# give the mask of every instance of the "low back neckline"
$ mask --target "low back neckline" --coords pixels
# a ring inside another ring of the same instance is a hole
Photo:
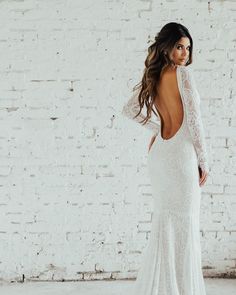
[[[160,133],[159,131],[160,136],[163,141],[169,141],[176,137],[179,133],[183,127],[184,123],[185,115],[184,104],[182,96],[182,90],[181,92],[182,86],[180,76],[179,70],[180,72],[180,67],[184,67],[181,65],[177,65],[176,68],[176,73],[177,85],[179,92],[182,105],[183,112],[183,116],[181,124],[177,131],[176,130],[175,134],[168,138],[164,138],[162,134],[162,127],[164,127],[163,122],[162,116],[161,115],[158,109],[154,103],[154,105],[157,112],[159,116],[160,122]]]

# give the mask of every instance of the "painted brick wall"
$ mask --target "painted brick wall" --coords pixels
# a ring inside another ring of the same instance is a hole
[[[150,235],[152,208],[152,196],[147,171],[147,149],[151,135],[145,128],[127,120],[120,113],[123,105],[130,96],[132,87],[140,80],[149,39],[153,38],[163,25],[171,21],[181,22],[189,28],[194,41],[194,69],[202,101],[201,106],[206,133],[211,172],[206,185],[202,189],[201,223],[204,276],[235,276],[236,267],[235,134],[236,125],[235,114],[236,77],[235,70],[236,44],[235,31],[236,1],[93,1],[45,1],[0,1],[0,48],[1,52],[0,73],[0,130],[0,278],[6,280],[33,280],[134,278]]]

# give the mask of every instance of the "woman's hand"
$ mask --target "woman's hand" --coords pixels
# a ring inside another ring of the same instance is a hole
[[[155,140],[157,135],[153,135],[155,136],[152,136],[150,143],[149,142],[148,153],[150,151],[151,147]]]
[[[198,166],[199,172],[199,185],[202,186],[204,185],[207,179],[209,173],[203,170],[199,167]]]

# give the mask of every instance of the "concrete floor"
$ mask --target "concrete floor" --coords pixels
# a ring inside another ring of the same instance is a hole
[[[73,282],[36,282],[14,283],[0,283],[0,294],[3,295],[70,295],[130,295],[134,281],[130,280],[121,280],[119,281],[91,281],[79,282],[81,281]],[[207,295],[236,295],[236,279],[205,279]]]

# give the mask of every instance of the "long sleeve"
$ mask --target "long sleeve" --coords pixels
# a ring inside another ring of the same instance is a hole
[[[138,96],[139,90],[136,89],[130,99],[126,103],[123,107],[122,111],[122,115],[123,115],[132,120],[133,120],[143,126],[152,131],[154,135],[157,135],[159,133],[160,129],[160,124],[158,124],[159,121],[158,116],[156,122],[151,119],[150,119],[144,124],[139,121],[142,121],[145,117],[142,113],[142,111],[135,119],[134,116],[139,112],[140,106],[139,108]]]
[[[203,171],[209,172],[208,161],[208,157],[206,147],[205,138],[205,134],[202,122],[200,107],[200,96],[197,89],[192,70],[191,68],[185,66],[181,66],[182,82],[182,91],[183,93],[187,116],[187,122],[188,126],[192,139],[196,153],[197,154],[198,164]]]

